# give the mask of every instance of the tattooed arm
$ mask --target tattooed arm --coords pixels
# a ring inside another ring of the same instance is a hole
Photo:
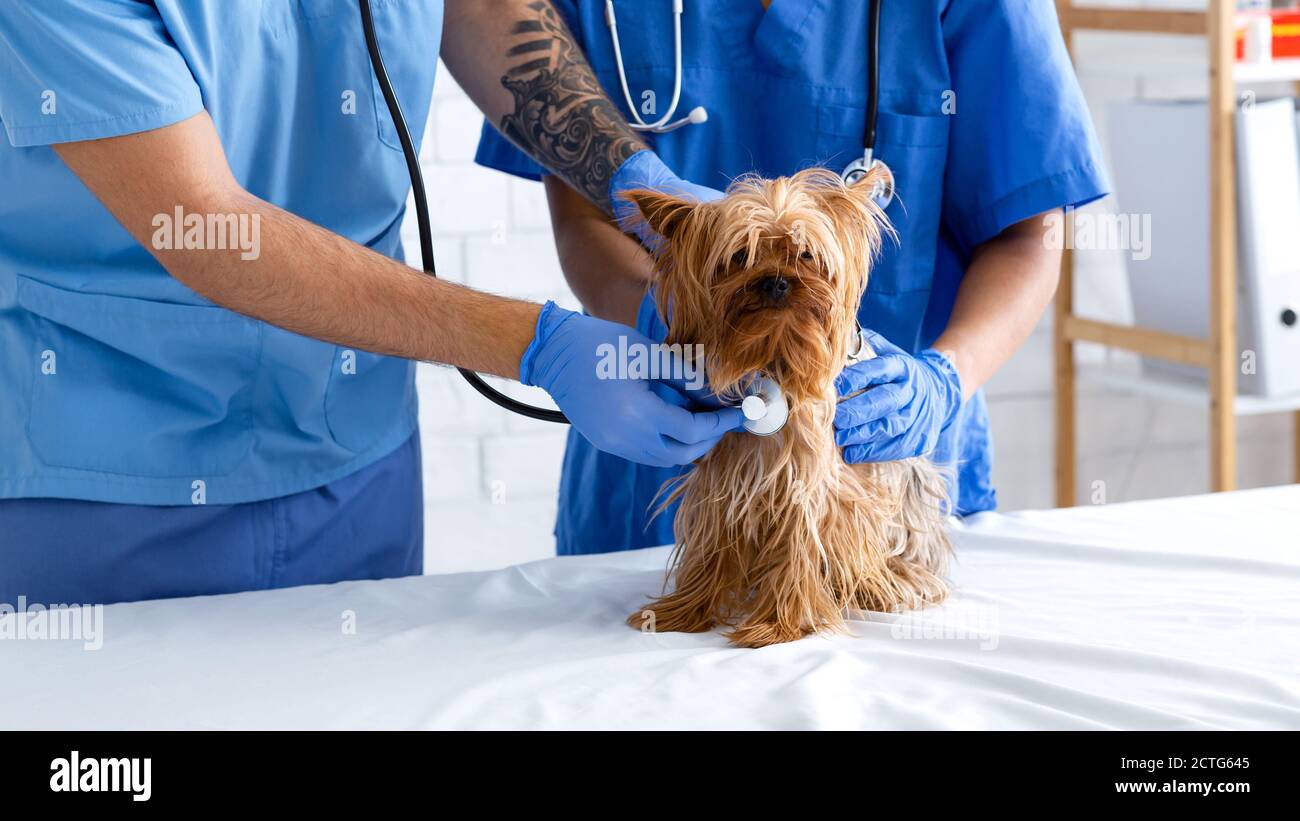
[[[607,213],[612,213],[609,192],[612,175],[630,156],[647,148],[603,91],[579,47],[549,0],[447,0],[442,56],[455,78],[501,132],[522,150]]]

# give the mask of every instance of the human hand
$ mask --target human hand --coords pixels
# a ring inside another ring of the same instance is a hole
[[[836,388],[841,398],[834,417],[835,437],[848,463],[891,461],[933,454],[942,432],[955,418],[962,404],[962,389],[959,375],[949,359],[937,351],[928,349],[913,355],[895,346],[879,334],[867,331],[867,340],[878,356],[846,367],[836,379]]]
[[[636,205],[619,195],[623,192],[639,189],[647,189],[704,202],[712,201],[723,197],[722,192],[684,180],[675,174],[653,151],[644,150],[635,154],[623,163],[611,178],[610,197],[614,216],[623,230],[634,234],[648,247],[653,247],[658,238],[640,216]]]
[[[521,360],[520,382],[546,389],[574,427],[598,449],[635,462],[662,467],[688,464],[704,456],[727,432],[740,428],[744,418],[738,407],[693,412],[670,400],[672,392],[684,390],[681,380],[612,378],[599,367],[601,358],[620,350],[630,350],[632,345],[653,345],[651,339],[626,326],[567,311],[548,301],[539,315],[536,334]]]

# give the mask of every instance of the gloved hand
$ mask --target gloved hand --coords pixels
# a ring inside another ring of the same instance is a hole
[[[725,403],[706,385],[702,388],[691,386],[679,386],[672,390],[661,390],[657,391],[665,400],[683,407],[699,409],[715,409],[724,407]],[[669,328],[658,312],[655,286],[651,286],[644,297],[639,308],[636,320],[636,328],[640,333],[656,342],[663,342],[667,337]]]
[[[657,237],[644,222],[637,220],[637,206],[617,196],[622,192],[637,189],[650,189],[703,202],[719,199],[723,196],[722,192],[684,180],[671,171],[653,151],[647,149],[639,152],[627,159],[611,177],[610,198],[614,215],[622,229],[634,233],[646,246],[652,246]]]
[[[867,338],[877,357],[847,366],[836,379],[836,388],[841,398],[834,417],[835,437],[849,463],[891,461],[931,454],[937,446],[940,435],[955,419],[963,401],[960,378],[951,361],[937,351],[928,349],[913,355],[895,346],[879,334],[868,332]]]
[[[744,418],[738,407],[694,413],[663,398],[655,391],[684,390],[682,383],[666,380],[602,378],[598,364],[603,352],[626,350],[633,344],[651,345],[651,340],[625,326],[568,311],[548,301],[538,317],[536,335],[521,359],[520,382],[545,389],[577,430],[597,448],[635,462],[662,467],[688,464],[705,455],[725,433],[740,428]],[[619,347],[620,336],[626,339],[625,346]]]
[[[663,342],[667,337],[668,327],[664,320],[659,314],[656,299],[656,286],[652,286],[647,291],[640,305],[636,319],[636,328],[640,333],[656,342]]]

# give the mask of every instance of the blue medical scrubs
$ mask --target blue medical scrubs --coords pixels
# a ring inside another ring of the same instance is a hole
[[[1107,193],[1096,140],[1062,41],[1053,5],[1045,0],[885,0],[882,10],[878,154],[895,172],[899,195],[887,211],[900,239],[887,247],[875,266],[859,311],[860,322],[911,352],[930,346],[945,328],[973,249],[1019,221],[1058,207],[1083,204]],[[784,175],[818,163],[839,171],[862,151],[867,102],[866,36],[868,3],[863,0],[774,0],[766,11],[758,0],[687,1],[683,23],[683,87],[679,116],[700,104],[709,110],[708,122],[649,138],[665,162],[684,178],[720,189],[740,174]],[[633,465],[595,450],[577,432],[570,432],[560,491],[557,545],[560,554],[621,550],[672,542],[672,511],[651,520],[648,509],[658,489],[675,472]],[[657,112],[671,99],[674,66],[671,2],[625,0],[616,4],[623,57],[633,100],[641,107],[653,91]],[[985,399],[981,391],[968,401],[935,456],[958,467],[955,507],[963,515],[997,506],[991,479],[991,444]],[[608,93],[626,113],[601,0],[558,2]],[[488,166],[536,180],[542,170],[486,126],[476,159]]]
[[[323,493],[362,518],[352,546],[364,552],[388,537],[380,518],[410,526],[417,518],[418,492],[352,505],[343,497],[393,469],[419,486],[413,363],[308,339],[218,307],[170,276],[122,227],[54,153],[53,144],[119,136],[173,125],[205,110],[213,121],[235,179],[252,194],[391,257],[401,258],[400,230],[409,183],[397,135],[373,78],[355,0],[60,0],[0,3],[0,150],[0,575],[4,589],[45,588],[94,550],[94,566],[111,575],[113,554],[132,556],[159,531],[157,508],[206,506],[238,518],[237,506],[278,500],[279,534],[304,533],[331,520],[301,494]],[[426,121],[442,27],[442,0],[391,0],[371,4],[387,64],[418,145]],[[193,526],[204,514],[171,513],[172,552],[154,550],[156,583],[140,589],[173,595],[276,584],[274,576],[235,566],[249,547],[233,544],[239,529]],[[319,553],[316,580],[419,570],[419,560],[368,564],[355,555],[326,558]],[[224,241],[252,254],[259,235],[249,227]],[[109,531],[96,531],[104,512],[86,503],[120,505]]]

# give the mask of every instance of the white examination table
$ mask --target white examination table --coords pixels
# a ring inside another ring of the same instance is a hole
[[[90,652],[74,641],[0,641],[0,728],[1300,728],[1300,485],[1222,495],[972,518],[958,530],[953,602],[920,618],[877,615],[852,621],[851,633],[756,650],[731,649],[719,635],[643,634],[623,626],[624,617],[660,584],[668,549],[542,561],[505,570],[111,606],[104,610],[104,647]],[[347,612],[355,613],[356,634],[343,631]]]

